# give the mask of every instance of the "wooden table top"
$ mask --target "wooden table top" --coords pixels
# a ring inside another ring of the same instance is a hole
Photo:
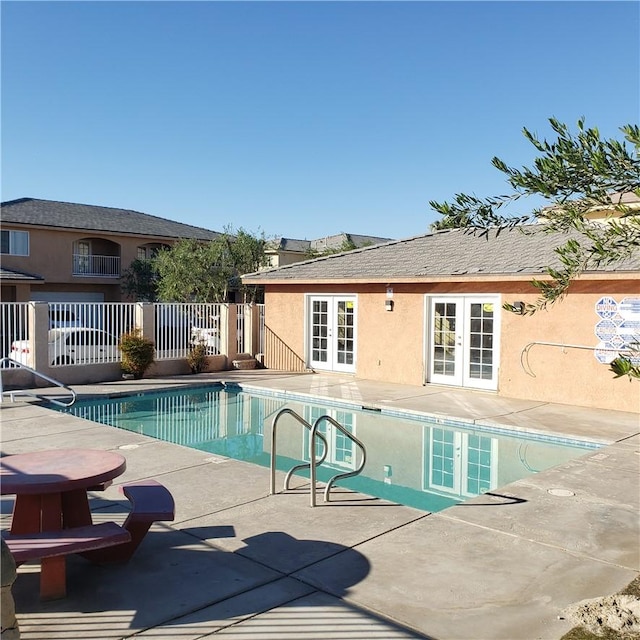
[[[90,487],[108,481],[124,473],[126,466],[126,459],[120,454],[109,451],[89,449],[59,449],[12,455],[0,458],[0,489],[2,494],[32,494],[55,493]]]

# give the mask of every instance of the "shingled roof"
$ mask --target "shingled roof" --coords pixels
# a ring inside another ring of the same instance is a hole
[[[2,224],[12,223],[79,230],[169,238],[189,238],[203,240],[212,240],[219,236],[218,232],[130,210],[90,205],[61,202],[29,198],[22,198],[1,203]]]
[[[356,248],[387,242],[393,238],[387,238],[354,234],[342,233],[311,240],[305,240],[282,237],[274,239],[267,244],[267,249],[303,253],[311,250],[322,251],[329,249],[337,250],[347,242],[352,242]]]
[[[569,235],[544,233],[537,224],[508,230],[492,231],[485,235],[460,229],[446,230],[301,262],[243,276],[243,281],[249,284],[306,281],[320,282],[351,281],[385,282],[416,281],[455,276],[466,279],[487,276],[525,275],[530,277],[542,274],[548,266],[558,268],[560,264],[554,248],[565,243]],[[601,272],[621,271],[640,272],[640,256],[636,256],[633,260],[601,267]]]
[[[44,282],[44,278],[42,276],[12,269],[9,269],[5,267],[0,267],[0,281],[10,281],[39,282]]]

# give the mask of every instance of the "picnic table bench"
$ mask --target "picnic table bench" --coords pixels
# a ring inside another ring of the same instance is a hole
[[[104,549],[83,551],[82,556],[96,563],[120,563],[128,561],[134,553],[144,538],[153,523],[159,521],[172,521],[175,516],[175,507],[172,495],[164,485],[152,479],[148,479],[121,485],[120,490],[131,503],[132,507],[123,525],[124,530],[130,535],[130,540],[124,543]]]

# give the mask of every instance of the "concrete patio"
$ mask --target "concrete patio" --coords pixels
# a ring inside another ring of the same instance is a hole
[[[73,387],[81,396],[146,390],[213,381],[228,381],[300,395],[323,396],[371,406],[393,408],[606,443],[577,459],[434,514],[339,490],[334,502],[311,509],[304,478],[291,493],[268,496],[269,470],[55,412],[24,399],[2,404],[2,456],[49,448],[97,448],[120,451],[127,459],[127,471],[105,492],[92,494],[94,521],[124,520],[127,505],[116,484],[146,478],[156,478],[170,489],[176,501],[176,521],[156,524],[132,560],[123,566],[97,567],[75,557],[68,558],[68,596],[62,600],[41,603],[38,596],[39,565],[22,565],[13,589],[22,639],[39,639],[199,638],[358,639],[432,638],[440,640],[557,639],[573,625],[558,616],[569,603],[617,592],[640,572],[640,415],[498,398],[494,394],[433,387],[414,387],[358,380],[348,376],[246,371],[165,379],[144,379]],[[2,528],[10,525],[12,497],[2,497]],[[553,495],[548,489],[562,489],[574,495]]]

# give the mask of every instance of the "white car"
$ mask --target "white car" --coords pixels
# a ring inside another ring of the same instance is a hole
[[[118,338],[104,331],[96,329],[79,327],[50,329],[48,333],[48,349],[50,365],[92,364],[97,363],[116,362],[120,360],[120,353],[118,347]],[[32,367],[29,350],[29,340],[20,340],[12,343],[10,356],[13,360]]]
[[[221,346],[219,334],[217,327],[200,327],[192,326],[190,341],[191,346],[195,346],[202,343],[207,349],[208,355],[219,355],[221,352]]]

